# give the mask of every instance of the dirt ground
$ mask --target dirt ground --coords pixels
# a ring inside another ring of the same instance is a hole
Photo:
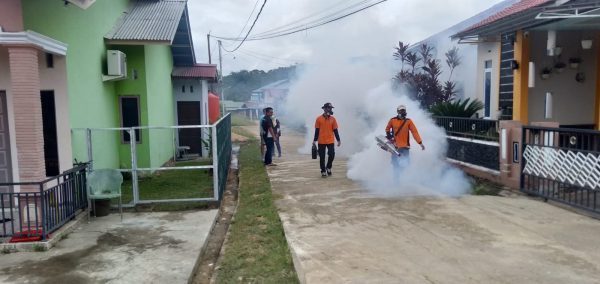
[[[360,185],[346,178],[346,161],[342,158],[336,158],[333,177],[325,178],[319,176],[318,162],[307,156],[296,153],[304,139],[287,131],[282,139],[284,157],[274,160],[279,166],[268,168],[274,193],[280,197],[277,204],[301,283],[600,283],[600,221],[568,211],[540,201],[516,195],[509,197],[487,196],[465,196],[458,198],[415,197],[411,198],[384,198],[369,196]]]

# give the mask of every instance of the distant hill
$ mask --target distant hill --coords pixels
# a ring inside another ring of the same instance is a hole
[[[237,72],[233,72],[229,75],[223,77],[223,87],[225,94],[225,99],[235,101],[244,102],[249,100],[252,91],[270,83],[286,79],[293,79],[296,71],[296,66],[282,67],[268,71],[258,70],[251,70],[253,71],[244,70]]]

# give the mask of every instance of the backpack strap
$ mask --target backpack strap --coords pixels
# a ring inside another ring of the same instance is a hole
[[[407,119],[404,119],[402,124],[400,126],[397,131],[394,135],[394,137],[396,137],[404,127],[405,125],[410,119],[406,118]]]

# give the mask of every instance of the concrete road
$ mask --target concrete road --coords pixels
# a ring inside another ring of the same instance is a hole
[[[346,178],[345,159],[336,159],[333,177],[323,178],[319,176],[318,163],[307,155],[296,154],[303,139],[287,130],[283,138],[284,157],[274,161],[279,165],[268,169],[280,214],[301,282],[306,283],[600,283],[600,221],[576,214],[542,202],[522,197],[465,196],[460,198],[380,198],[367,195],[360,185]]]
[[[126,213],[122,223],[118,214],[113,214],[83,223],[48,252],[24,252],[0,255],[0,283],[75,283],[79,284],[92,283],[187,283],[197,259],[216,217],[217,210],[202,211],[141,213]]]

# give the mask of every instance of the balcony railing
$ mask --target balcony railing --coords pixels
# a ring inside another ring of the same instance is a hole
[[[489,141],[499,141],[498,120],[477,119],[456,117],[449,117],[433,116],[434,119],[437,125],[444,128],[448,136],[449,136]]]
[[[74,218],[80,210],[87,208],[87,196],[86,173],[88,164],[81,164],[59,175],[40,182],[30,182],[0,183],[0,188],[8,192],[0,192],[0,238],[12,237],[11,241],[30,241],[45,240],[49,235]],[[16,186],[20,187],[20,192],[13,192]]]

